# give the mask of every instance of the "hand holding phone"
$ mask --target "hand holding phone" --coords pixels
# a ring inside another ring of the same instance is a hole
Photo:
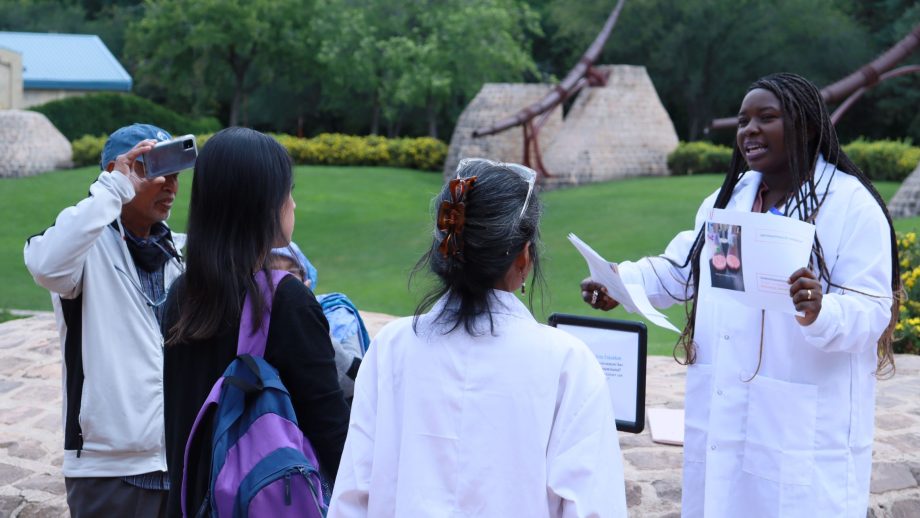
[[[171,140],[159,142],[150,150],[143,155],[144,165],[147,179],[151,179],[177,173],[183,170],[193,168],[198,154],[197,145],[194,135],[189,134]]]
[[[138,143],[131,149],[125,153],[117,156],[112,167],[111,171],[119,173],[125,176],[130,180],[136,191],[143,179],[139,177],[134,168],[134,164],[139,157],[151,150],[156,144],[156,140],[144,140]]]

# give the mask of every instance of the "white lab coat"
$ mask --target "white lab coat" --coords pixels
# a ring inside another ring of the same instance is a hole
[[[460,328],[445,335],[431,322],[444,299],[418,321],[418,335],[413,330],[411,317],[387,325],[372,343],[358,374],[348,435],[331,502],[328,518],[371,517],[617,517],[626,515],[623,468],[612,406],[603,372],[592,353],[580,340],[559,330],[538,323],[514,294],[496,290],[493,297],[494,335],[488,332],[488,318],[478,321],[486,326],[483,335],[473,337]]]
[[[865,517],[867,512],[873,436],[876,344],[891,318],[891,245],[889,225],[876,201],[855,177],[836,171],[821,159],[816,167],[819,197],[829,187],[828,195],[816,219],[816,231],[833,283],[874,297],[825,285],[822,308],[816,321],[804,328],[790,315],[766,310],[763,319],[763,356],[759,374],[748,383],[757,366],[761,329],[761,311],[736,304],[721,304],[705,298],[702,290],[697,308],[695,335],[698,357],[687,373],[682,514],[686,517],[780,517],[784,518]],[[677,302],[669,293],[682,297],[689,268],[677,268],[660,257],[620,264],[620,272],[629,279],[642,281],[654,306],[665,307]],[[664,255],[682,264],[715,199],[715,193],[706,199],[697,213],[695,231],[680,233],[669,245]],[[750,212],[762,176],[756,172],[747,172],[736,187],[726,209]]]

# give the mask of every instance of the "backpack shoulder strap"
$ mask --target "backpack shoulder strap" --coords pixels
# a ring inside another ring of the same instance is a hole
[[[283,278],[290,274],[286,271],[280,270],[271,270],[269,280],[263,271],[257,272],[255,276],[257,285],[265,303],[260,327],[255,330],[252,315],[252,302],[247,292],[241,314],[237,352],[237,355],[249,354],[260,357],[264,356],[271,315],[272,295],[277,288]]]
[[[184,517],[188,516],[186,499],[187,489],[189,458],[192,442],[197,436],[197,432],[209,410],[216,406],[220,398],[224,378],[222,377],[215,383],[198,413],[193,424],[187,440],[184,455],[183,469],[180,500],[182,515]]]

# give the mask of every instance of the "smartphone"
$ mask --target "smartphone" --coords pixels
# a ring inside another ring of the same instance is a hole
[[[153,149],[143,155],[146,175],[148,179],[177,173],[183,170],[193,168],[198,154],[196,140],[194,135],[189,134],[170,140],[157,143]]]

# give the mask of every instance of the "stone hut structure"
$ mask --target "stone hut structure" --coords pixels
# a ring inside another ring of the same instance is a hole
[[[914,171],[904,180],[888,205],[889,212],[893,218],[909,217],[920,215],[920,163]]]
[[[31,176],[44,172],[71,166],[72,152],[71,144],[43,114],[37,112],[16,110],[0,110],[0,178]]]
[[[544,153],[544,164],[552,177],[546,179],[546,185],[570,185],[640,176],[660,176],[668,174],[667,157],[678,145],[678,138],[673,124],[658,95],[645,67],[619,65],[597,67],[610,73],[606,86],[584,88],[566,115],[562,130]]]
[[[537,84],[487,83],[463,111],[456,124],[451,140],[444,168],[445,178],[453,175],[461,158],[479,157],[508,162],[521,162],[523,154],[523,128],[516,127],[495,135],[479,138],[473,138],[472,131],[491,124],[496,121],[512,115],[522,108],[538,101],[552,89],[551,85]],[[547,143],[551,142],[562,126],[561,110],[555,108],[538,136],[542,150]]]
[[[668,175],[666,159],[668,154],[678,146],[678,139],[674,126],[659,97],[644,67],[623,65],[596,67],[610,73],[606,87],[586,87],[579,94],[563,120],[557,109],[539,133],[539,142],[544,164],[551,176],[544,179],[544,187],[571,185],[639,176]],[[486,84],[461,115],[454,133],[445,167],[445,176],[452,174],[460,157],[481,156],[503,161],[520,162],[523,158],[523,130],[518,127],[499,134],[477,139],[472,137],[473,130],[493,123],[540,99],[552,85]]]

